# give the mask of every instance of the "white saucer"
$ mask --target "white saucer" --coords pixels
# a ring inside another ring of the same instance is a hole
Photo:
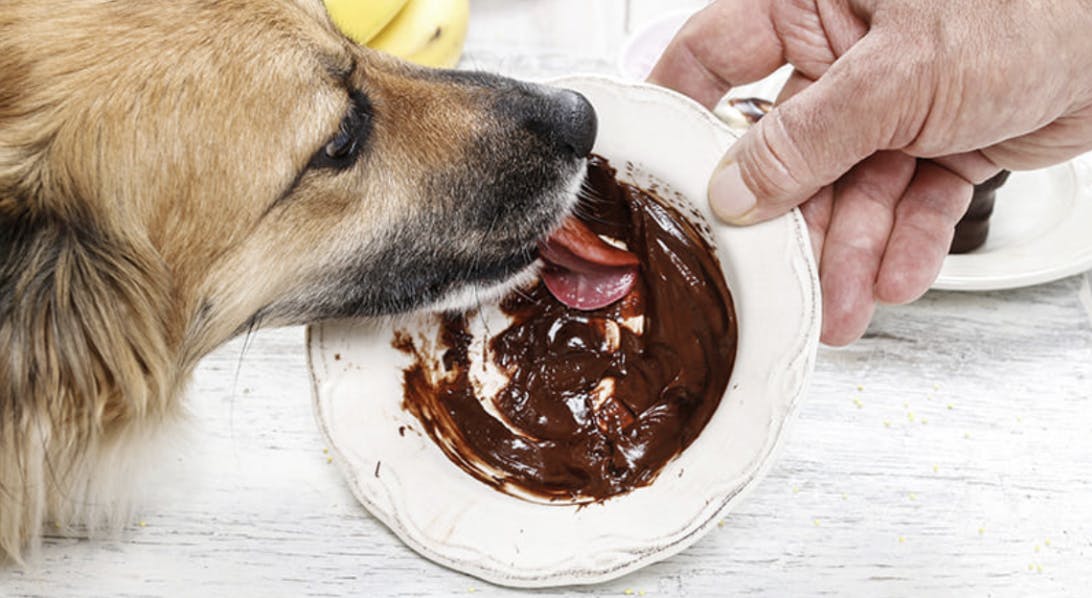
[[[411,359],[390,346],[394,329],[436,332],[429,315],[396,322],[327,322],[308,329],[308,351],[317,420],[335,458],[357,499],[411,548],[438,563],[504,586],[539,587],[606,581],[674,554],[696,542],[745,496],[768,469],[801,400],[814,367],[820,324],[819,280],[802,218],[797,210],[775,220],[744,229],[712,224],[706,231],[714,243],[737,309],[739,328],[737,359],[726,395],[702,433],[647,486],[593,505],[545,504],[512,497],[476,480],[450,461],[403,406],[402,376]],[[707,223],[715,223],[704,199],[708,176],[735,138],[725,125],[690,99],[660,88],[597,77],[570,77],[555,84],[582,92],[598,110],[601,131],[594,151],[610,159],[622,179],[646,187],[655,182],[662,197],[678,202]],[[486,309],[483,318],[497,317]]]
[[[1012,173],[1005,185],[998,190],[988,238],[983,247],[971,253],[947,256],[938,279],[931,288],[944,290],[981,291],[1017,288],[1050,282],[1092,269],[1092,154],[1085,154],[1069,162],[1046,169]]]

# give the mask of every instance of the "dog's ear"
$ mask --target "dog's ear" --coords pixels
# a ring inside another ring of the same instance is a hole
[[[24,547],[33,546],[46,518],[59,524],[74,520],[94,521],[114,514],[108,510],[119,489],[111,485],[123,471],[124,438],[159,428],[150,425],[170,416],[177,382],[173,356],[180,334],[172,334],[171,293],[168,269],[135,218],[119,214],[130,201],[98,196],[106,187],[90,153],[98,146],[74,147],[57,136],[63,124],[79,121],[73,116],[82,104],[65,104],[81,80],[69,73],[75,57],[57,58],[34,43],[39,34],[61,48],[59,29],[34,30],[41,22],[38,3],[18,3],[0,10],[0,189],[0,562],[5,554],[18,559]]]
[[[67,205],[68,214],[42,213],[21,206],[14,199],[0,199],[0,345],[9,348],[0,368],[9,387],[0,389],[0,398],[17,396],[91,401],[92,405],[79,405],[86,416],[113,418],[142,414],[150,408],[158,386],[166,378],[168,346],[173,342],[165,325],[169,280],[165,267],[153,249],[136,236],[128,237],[110,229],[79,205],[53,200],[47,203]]]
[[[61,132],[86,119],[77,105],[66,102],[81,81],[59,70],[65,61],[51,61],[26,43],[38,9],[31,3],[18,3],[0,15],[0,64],[0,164],[0,348],[0,409],[8,409],[10,401],[77,399],[94,403],[78,405],[80,416],[125,416],[116,410],[138,413],[151,408],[144,387],[159,385],[164,375],[167,337],[161,312],[169,292],[167,269],[141,229],[120,212],[129,202],[101,196],[105,187],[93,146],[74,147]],[[126,397],[124,403],[110,400],[111,395]]]
[[[125,425],[163,418],[173,407],[169,402],[175,384],[170,352],[171,339],[164,324],[165,295],[169,292],[165,269],[152,252],[102,225],[86,213],[77,221],[59,213],[35,211],[31,204],[69,205],[72,216],[81,212],[80,208],[58,198],[35,202],[0,196],[0,485],[0,553],[18,557],[28,541],[34,543],[46,518],[59,522],[104,515],[81,512],[90,504],[101,504],[102,472],[95,471],[95,462],[123,435],[141,426]]]

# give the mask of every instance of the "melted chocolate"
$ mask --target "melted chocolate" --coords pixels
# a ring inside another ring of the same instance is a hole
[[[591,312],[567,308],[552,297],[542,283],[502,300],[501,309],[513,319],[510,326],[489,340],[487,355],[510,379],[492,399],[502,421],[485,411],[469,373],[471,337],[464,314],[443,315],[440,340],[444,353],[439,361],[416,348],[406,333],[396,336],[393,345],[417,358],[404,372],[404,407],[416,416],[449,458],[474,477],[501,490],[552,500],[587,502],[605,499],[651,483],[668,461],[685,449],[708,423],[727,388],[737,346],[736,320],[731,297],[715,255],[690,223],[650,193],[615,180],[615,172],[604,159],[592,157],[587,178],[594,195],[577,210],[595,233],[624,242],[640,259],[641,278],[631,293],[615,304]]]

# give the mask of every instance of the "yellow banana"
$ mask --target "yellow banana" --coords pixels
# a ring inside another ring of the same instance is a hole
[[[408,0],[325,0],[327,10],[333,22],[344,34],[355,42],[362,45],[367,43],[398,15],[408,2]]]
[[[450,27],[448,31],[432,41],[419,51],[407,57],[409,61],[425,66],[437,68],[452,68],[457,64],[461,56],[467,33],[467,27],[465,23],[460,27]]]
[[[369,42],[368,46],[425,66],[436,67],[452,67],[458,62],[467,34],[469,19],[469,0],[409,0],[400,13],[377,35]]]

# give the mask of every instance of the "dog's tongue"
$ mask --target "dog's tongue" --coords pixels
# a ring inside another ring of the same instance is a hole
[[[639,262],[635,254],[615,247],[605,242],[579,220],[570,216],[558,231],[540,245],[540,256],[546,264],[542,276],[547,287],[557,300],[570,307],[583,310],[592,310],[607,306],[625,296],[636,283]]]

